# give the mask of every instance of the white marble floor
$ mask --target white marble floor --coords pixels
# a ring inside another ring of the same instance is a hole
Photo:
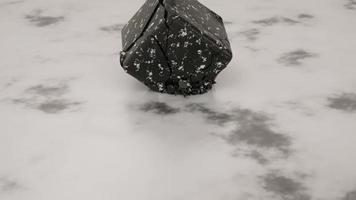
[[[121,46],[120,31],[123,25],[143,3],[143,0],[0,0],[0,200],[222,200],[356,200],[356,0],[219,0],[201,0],[205,4],[224,17],[235,57],[229,66],[219,77],[213,91],[204,95],[186,98],[160,94],[152,92],[124,72],[119,65],[118,56]]]

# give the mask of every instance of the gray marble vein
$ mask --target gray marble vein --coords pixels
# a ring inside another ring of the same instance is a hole
[[[298,50],[293,51],[282,54],[278,60],[279,63],[284,64],[288,66],[292,66],[301,65],[303,60],[312,58],[317,56],[317,54],[313,53],[307,51],[302,49],[298,49]]]
[[[65,19],[64,16],[51,16],[43,15],[42,12],[44,11],[40,10],[36,10],[31,14],[29,14],[25,16],[25,20],[26,19],[34,25],[38,27],[44,27],[52,25],[59,23]]]

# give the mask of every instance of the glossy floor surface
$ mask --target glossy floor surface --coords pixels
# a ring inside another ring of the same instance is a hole
[[[201,0],[206,5],[223,16],[235,57],[228,68],[220,74],[213,91],[204,95],[185,98],[152,92],[124,72],[119,65],[118,56],[121,46],[121,28],[142,4],[144,0],[0,0],[0,200],[241,200],[356,200],[356,0],[350,0]]]

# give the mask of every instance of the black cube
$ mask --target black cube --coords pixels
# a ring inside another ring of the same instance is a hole
[[[185,95],[202,94],[210,90],[215,82],[217,76],[228,64],[232,58],[232,52],[222,18],[196,0],[147,0],[146,2],[122,30],[122,50],[120,56],[120,63],[124,70],[153,90],[164,93]]]

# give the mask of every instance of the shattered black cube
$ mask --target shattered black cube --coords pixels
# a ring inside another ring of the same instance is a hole
[[[217,76],[228,64],[232,58],[232,54],[230,45],[222,18],[196,0],[146,0],[145,3],[128,23],[122,28],[122,50],[120,56],[120,63],[124,70],[153,90],[164,93],[183,95],[203,94],[210,90],[215,82]]]

